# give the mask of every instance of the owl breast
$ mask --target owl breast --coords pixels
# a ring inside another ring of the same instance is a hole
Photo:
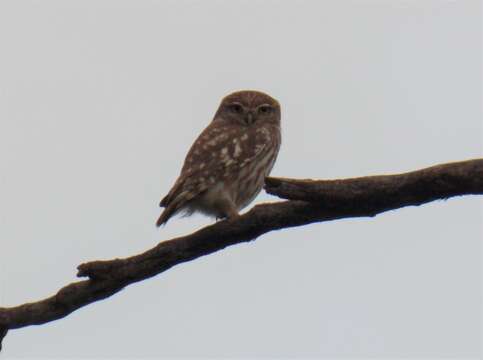
[[[264,181],[271,171],[274,165],[280,146],[280,133],[279,128],[261,128],[257,130],[257,134],[251,138],[253,141],[246,144],[247,148],[243,149],[248,153],[261,149],[257,155],[249,162],[244,167],[242,162],[239,169],[231,174],[225,183],[226,189],[238,210],[242,209],[252,202],[262,189],[264,185]]]
[[[224,165],[224,170],[216,177],[216,181],[199,197],[190,203],[190,212],[197,211],[220,218],[224,215],[218,205],[220,199],[229,198],[238,211],[250,204],[263,188],[265,179],[273,168],[280,146],[280,128],[266,129],[261,128],[248,135],[243,135],[234,138],[229,147],[220,149],[220,163]]]
[[[227,190],[229,193],[238,210],[242,209],[252,202],[262,189],[264,185],[264,179],[268,176],[274,165],[278,149],[268,148],[265,154],[264,154],[258,159],[244,168],[242,168],[232,182],[227,184]]]

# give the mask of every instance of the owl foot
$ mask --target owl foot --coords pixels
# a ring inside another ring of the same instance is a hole
[[[235,219],[240,216],[236,211],[230,214],[231,215],[216,216],[216,221],[228,220],[232,220]]]

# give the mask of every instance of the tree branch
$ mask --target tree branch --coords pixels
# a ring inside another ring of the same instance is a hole
[[[369,216],[388,210],[410,205],[419,205],[437,199],[444,199],[454,196],[476,194],[481,194],[481,187],[483,179],[483,159],[467,161],[438,165],[424,169],[395,175],[371,176],[340,180],[300,180],[280,178],[266,178],[266,192],[287,199],[322,203],[326,207],[334,207],[340,209],[341,206],[356,207],[362,211],[366,211]]]
[[[274,230],[343,218],[373,216],[382,212],[407,206],[416,205],[460,195],[483,194],[483,159],[444,164],[404,174],[366,177],[340,180],[318,181],[275,178],[266,178],[266,192],[291,200],[274,203],[257,205],[249,212],[233,220],[221,221],[201,229],[192,234],[162,242],[153,248],[141,254],[123,259],[87,262],[78,266],[78,276],[90,279],[69,284],[50,297],[39,301],[8,308],[0,308],[0,350],[2,339],[9,329],[15,329],[31,325],[37,325],[63,318],[79,308],[115,294],[128,285],[156,275],[176,265],[217,251],[234,244],[251,241],[263,234]]]

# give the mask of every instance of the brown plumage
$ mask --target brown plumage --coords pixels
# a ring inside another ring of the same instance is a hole
[[[156,223],[157,227],[164,224],[176,213],[183,212],[190,214],[196,211],[218,218],[229,218],[237,216],[239,211],[250,203],[262,189],[265,177],[270,173],[276,159],[281,142],[280,121],[280,107],[278,102],[270,96],[258,91],[239,91],[226,96],[222,101],[212,121],[196,140],[187,154],[181,173],[170,191],[161,201],[160,206],[166,207]]]

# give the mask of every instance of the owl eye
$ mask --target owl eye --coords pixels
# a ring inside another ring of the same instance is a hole
[[[239,104],[235,103],[228,105],[228,108],[232,113],[239,114],[243,113],[243,107]]]
[[[269,105],[263,105],[258,108],[258,112],[261,114],[268,114],[272,112],[273,110],[273,108]]]

